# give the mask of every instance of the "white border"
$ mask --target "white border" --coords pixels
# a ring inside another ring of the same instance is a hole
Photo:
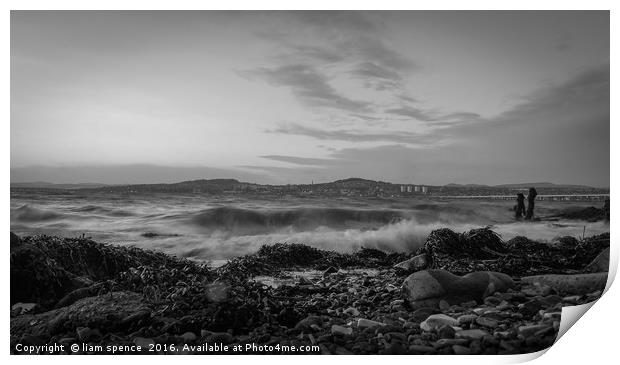
[[[2,215],[7,229],[6,238],[10,229],[9,207],[10,165],[10,88],[9,84],[10,42],[10,9],[28,10],[97,9],[121,9],[126,10],[149,9],[161,10],[204,9],[220,10],[235,9],[332,9],[400,10],[404,9],[431,10],[611,10],[611,61],[616,60],[616,49],[613,45],[618,33],[616,10],[618,2],[593,0],[580,2],[574,1],[482,1],[478,0],[418,2],[389,0],[375,1],[356,0],[352,1],[316,0],[312,1],[234,0],[213,2],[184,0],[164,1],[93,0],[89,1],[40,1],[5,1],[5,11],[2,15],[3,47],[7,53],[3,59],[4,70],[2,74],[4,115],[0,133],[3,163],[2,178],[6,190],[2,200]],[[616,351],[620,302],[617,288],[612,286],[598,302],[553,347],[536,361],[541,364],[566,363],[577,363],[584,364],[596,359],[611,363]],[[286,356],[242,356],[238,357],[222,356],[210,357],[186,356],[181,359],[157,356],[137,359],[130,356],[124,357],[92,356],[88,358],[72,356],[44,357],[9,356],[9,316],[5,315],[0,342],[4,345],[6,360],[17,363],[35,361],[71,363],[87,361],[95,363],[142,361],[161,363],[178,360],[194,363],[219,362],[234,363],[264,361],[271,363],[315,363],[318,358],[311,356],[301,356],[293,358]],[[477,364],[492,363],[511,363],[527,361],[538,357],[540,354],[509,356],[392,356],[380,360],[373,356],[360,356],[344,359],[335,356],[321,357],[320,362],[342,362],[371,363],[382,361],[409,363],[420,361],[431,364],[452,362]],[[7,261],[2,278],[2,295],[7,309],[9,302],[9,265]],[[614,88],[618,81],[612,63],[611,72],[611,120],[615,117]],[[618,185],[618,174],[617,169],[611,169],[611,189]],[[612,252],[614,272],[617,266],[618,252],[612,238]],[[613,142],[611,148],[611,161],[617,161],[619,149]],[[618,136],[618,128],[611,122],[611,140],[615,141]],[[5,260],[9,260],[9,243],[4,241]],[[612,216],[617,217],[620,213],[615,203],[612,208]],[[612,221],[611,230],[615,233],[617,225]]]

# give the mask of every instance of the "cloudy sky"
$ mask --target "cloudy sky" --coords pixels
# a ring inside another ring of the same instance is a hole
[[[609,187],[609,12],[61,12],[19,12],[11,14],[11,181],[137,183],[227,177],[262,183],[307,183],[355,176],[388,181],[430,184],[465,183],[492,184],[545,181]]]

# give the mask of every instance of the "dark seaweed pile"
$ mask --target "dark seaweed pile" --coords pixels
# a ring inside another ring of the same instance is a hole
[[[561,237],[551,244],[532,241],[525,237],[520,236],[504,242],[499,235],[488,228],[474,229],[464,233],[458,233],[446,228],[432,231],[425,244],[416,254],[426,254],[430,261],[429,268],[442,269],[461,275],[476,271],[496,271],[517,277],[542,274],[555,273],[571,274],[580,272],[602,251],[609,246],[610,238],[608,233],[586,238],[580,241],[572,237]]]
[[[275,275],[283,269],[292,269],[299,268],[324,270],[330,267],[341,268],[353,268],[357,267],[372,268],[389,267],[410,257],[410,255],[401,253],[386,253],[377,249],[364,248],[351,254],[322,250],[301,244],[277,243],[272,245],[263,245],[257,253],[236,258],[230,261],[218,270],[218,274],[232,279],[237,278],[244,279],[251,276],[262,275]]]

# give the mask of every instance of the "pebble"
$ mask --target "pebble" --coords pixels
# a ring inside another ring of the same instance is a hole
[[[88,342],[92,340],[101,336],[101,335],[98,329],[91,329],[88,327],[79,327],[76,329],[76,333],[78,338],[81,342]]]
[[[155,341],[153,339],[149,338],[140,337],[136,337],[133,341],[135,345],[140,347],[144,350],[149,348],[149,346],[155,345]]]
[[[197,338],[196,334],[195,334],[192,332],[185,332],[185,333],[181,335],[185,343],[192,342],[196,340]]]
[[[443,314],[433,314],[428,317],[425,321],[420,324],[420,328],[425,331],[431,331],[439,328],[444,325],[454,326],[458,325],[458,321],[450,316]]]
[[[457,320],[460,325],[465,324],[471,323],[476,320],[477,317],[478,319],[478,316],[474,314],[466,314],[458,317]]]
[[[358,318],[357,327],[360,328],[370,328],[375,327],[382,326],[386,325],[384,323],[370,320],[364,318],[360,318],[359,320]]]
[[[353,316],[359,316],[360,314],[359,310],[353,307],[350,307],[346,309],[342,312]]]
[[[457,331],[454,336],[457,338],[469,339],[473,340],[475,339],[479,339],[489,334],[488,332],[480,329],[472,329],[468,330]]]
[[[421,345],[410,345],[409,348],[409,350],[414,352],[426,354],[433,353],[437,352],[436,351],[435,347]]]
[[[434,346],[437,347],[443,347],[448,346],[459,345],[463,346],[469,343],[467,342],[470,342],[466,339],[451,339],[443,338],[445,339],[440,339],[436,341]]]
[[[450,308],[450,304],[445,300],[440,300],[438,304],[440,310],[442,311],[446,311]]]
[[[438,329],[437,334],[440,339],[453,339],[455,335],[455,330],[453,327],[448,325],[443,326]]]
[[[459,345],[454,345],[453,344],[452,349],[456,355],[469,355],[471,354],[471,350],[467,347],[466,347]]]
[[[331,329],[331,333],[335,335],[340,335],[342,336],[349,335],[353,334],[353,329],[350,327],[346,327],[338,325],[332,325]]]
[[[476,323],[479,325],[484,327],[495,328],[498,326],[498,321],[494,319],[486,317],[479,317],[476,319]]]
[[[534,324],[536,325],[532,325],[520,326],[518,329],[518,334],[524,338],[527,338],[535,334],[540,331],[548,330],[549,329],[553,327],[551,325],[543,324]]]

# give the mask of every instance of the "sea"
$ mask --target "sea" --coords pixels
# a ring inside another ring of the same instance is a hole
[[[68,237],[89,237],[99,242],[157,250],[194,260],[218,262],[257,251],[260,246],[281,242],[301,243],[323,249],[351,252],[362,247],[375,248],[390,252],[409,252],[423,245],[427,236],[432,230],[445,227],[461,232],[474,228],[489,226],[506,240],[518,236],[544,241],[567,235],[578,237],[587,236],[609,231],[609,222],[588,222],[557,219],[552,216],[568,209],[603,205],[599,202],[538,201],[535,212],[540,221],[515,221],[513,209],[515,202],[504,200],[424,198],[332,198],[314,196],[304,197],[264,197],[167,194],[161,193],[120,194],[74,190],[11,189],[10,218],[11,231],[21,236],[44,234]]]

